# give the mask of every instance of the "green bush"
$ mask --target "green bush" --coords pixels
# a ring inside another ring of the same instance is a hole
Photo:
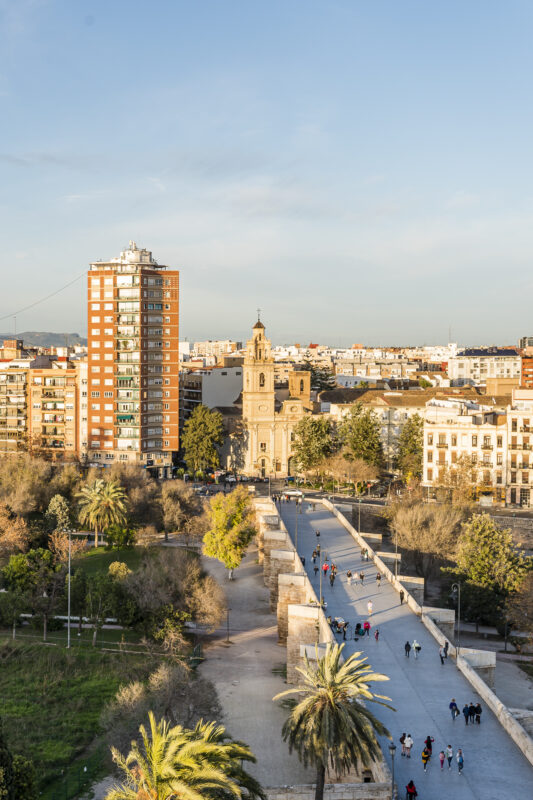
[[[25,800],[37,800],[38,794],[37,790],[35,769],[32,761],[19,755],[13,756],[13,781],[15,797]]]
[[[112,525],[106,531],[105,536],[107,543],[107,549],[120,549],[133,547],[135,544],[137,533],[134,528],[126,526]]]

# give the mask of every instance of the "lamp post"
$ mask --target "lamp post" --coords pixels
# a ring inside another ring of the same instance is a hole
[[[395,785],[394,781],[395,773],[395,764],[394,760],[396,749],[396,747],[392,741],[389,745],[389,750],[391,758],[391,800],[394,800],[395,796]]]
[[[298,505],[299,499],[297,496],[295,499],[295,547],[297,553],[298,547]]]
[[[358,533],[361,533],[361,496],[359,496],[358,511]]]
[[[460,621],[461,611],[461,582],[456,583],[452,584],[452,591],[456,592],[458,600],[457,623],[457,635],[456,654],[458,657],[460,650],[460,627],[461,619]]]
[[[395,578],[399,577],[398,576],[398,545],[397,534],[397,530],[395,530]]]
[[[69,528],[68,533],[68,597],[67,620],[67,649],[70,649],[71,639],[71,630],[70,626],[71,620],[71,531]]]

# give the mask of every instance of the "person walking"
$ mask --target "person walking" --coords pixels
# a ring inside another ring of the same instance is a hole
[[[462,749],[459,748],[457,752],[456,758],[458,767],[458,771],[461,776],[462,772],[464,765],[464,758]]]
[[[408,659],[410,657],[411,645],[409,641],[406,641],[405,646],[404,644],[405,655]]]
[[[421,754],[423,767],[425,773],[427,770],[427,766],[430,760],[431,756],[431,753],[425,746]]]
[[[371,600],[369,600],[367,604],[367,606],[368,616],[371,617],[372,615],[373,608],[373,604]]]
[[[414,800],[418,795],[415,784],[414,784],[413,780],[410,780],[408,784],[406,786],[406,800]]]
[[[319,570],[319,566],[315,563],[314,567],[313,567],[315,578],[317,575]]]
[[[381,580],[382,578],[381,573],[378,572],[376,575],[376,581],[378,590],[380,589],[381,585]]]
[[[447,659],[448,656],[449,642],[447,639],[444,646],[444,650],[445,658]]]
[[[466,726],[467,724],[468,726],[469,716],[469,706],[466,702],[463,708],[462,712],[464,716]]]
[[[472,701],[469,706],[469,722],[474,725],[475,718],[476,708],[473,702],[474,701]]]
[[[314,564],[316,563],[317,553],[316,549],[314,549],[312,555],[312,563]]]
[[[478,702],[475,707],[475,722],[479,725],[480,725],[481,719],[482,708],[479,702]]]
[[[402,589],[399,594],[400,600],[400,605],[402,605],[404,601],[405,595],[404,591]]]
[[[363,571],[362,570],[359,574],[359,576],[361,583],[362,587],[364,584],[364,578],[365,576]]]
[[[317,558],[318,557],[320,557],[321,550],[321,546],[319,542],[316,547]]]
[[[406,756],[406,751],[405,744],[406,734],[404,731],[400,737],[399,736],[399,741],[401,745],[401,756],[404,757]]]
[[[318,530],[317,531],[316,529],[315,534],[316,537],[317,543],[320,537],[320,531]]]
[[[420,644],[418,643],[416,639],[414,639],[412,645],[413,650],[415,659],[417,659],[421,648]]]
[[[350,586],[352,581],[352,573],[353,572],[349,571],[347,573],[347,582],[348,586]]]
[[[448,763],[448,769],[451,770],[451,764],[453,757],[453,749],[451,745],[446,746],[446,756]]]
[[[329,577],[330,586],[333,587],[335,578],[335,573],[332,571],[331,570]]]
[[[349,622],[347,621],[343,624],[342,628],[343,632],[343,640],[346,640],[346,636],[349,624]]]
[[[454,721],[456,717],[460,713],[456,703],[455,698],[452,698],[451,702],[449,703],[449,707],[451,714],[453,722]]]
[[[409,733],[405,739],[404,745],[405,744],[406,755],[407,759],[411,757],[411,750],[414,744],[414,740],[412,738],[410,734]]]
[[[370,633],[371,625],[369,621],[367,620],[366,620],[363,625],[363,628],[366,635],[368,637]]]
[[[430,754],[431,756],[432,752],[432,743],[434,742],[434,738],[428,735],[424,743]]]
[[[329,568],[329,564],[326,562],[324,562],[323,566],[322,564],[323,577],[326,578],[328,574]]]
[[[441,663],[441,665],[444,665],[445,654],[444,647],[441,646],[439,649],[439,655]]]
[[[379,629],[376,628],[375,630],[374,637],[377,644],[379,640]]]
[[[441,750],[439,754],[439,758],[441,771],[443,770],[445,758],[445,754],[443,750]]]

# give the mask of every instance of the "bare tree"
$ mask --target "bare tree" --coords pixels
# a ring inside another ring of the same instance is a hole
[[[69,551],[69,538],[68,534],[60,530],[56,530],[49,536],[48,543],[49,548],[54,555],[56,562],[63,564],[68,563]],[[71,537],[70,549],[71,559],[75,558],[86,549],[87,543],[85,539]]]
[[[413,502],[404,504],[398,503],[389,511],[390,526],[397,539],[398,545],[410,552],[417,574],[427,580],[435,574],[439,561],[453,558],[457,550],[457,542],[459,527],[464,518],[462,509],[446,504],[441,505]]]
[[[18,552],[24,552],[28,547],[30,539],[30,533],[25,521],[21,518],[12,513],[5,503],[0,503],[0,557],[6,557]]]

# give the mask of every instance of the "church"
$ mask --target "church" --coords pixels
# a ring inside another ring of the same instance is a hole
[[[310,372],[293,368],[289,372],[287,381],[275,382],[275,363],[271,353],[271,341],[266,338],[264,325],[259,319],[252,328],[252,338],[247,341],[243,367],[242,413],[238,410],[238,402],[234,410],[234,423],[229,438],[229,446],[226,450],[227,466],[251,477],[262,477],[281,478],[294,473],[292,446],[295,428],[304,415],[312,412]]]

